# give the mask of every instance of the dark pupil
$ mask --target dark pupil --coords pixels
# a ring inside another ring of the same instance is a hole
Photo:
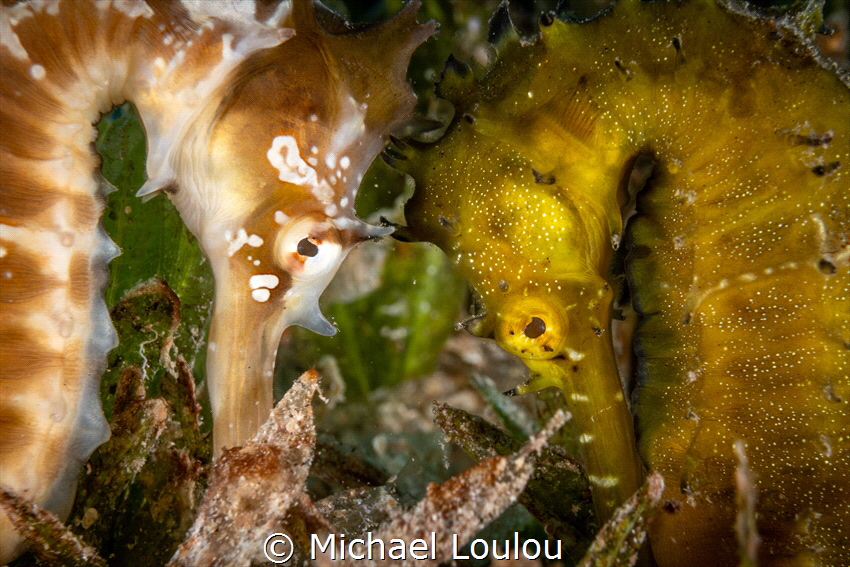
[[[297,251],[300,255],[310,257],[314,257],[318,254],[319,250],[317,245],[308,239],[310,238],[304,238],[298,242],[297,247]]]
[[[533,317],[530,323],[525,327],[524,332],[525,336],[529,338],[536,338],[542,335],[546,331],[546,327],[545,322],[541,319],[537,317]]]

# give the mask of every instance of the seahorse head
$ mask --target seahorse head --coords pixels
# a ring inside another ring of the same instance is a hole
[[[439,93],[453,104],[456,113],[444,136],[436,144],[424,145],[411,141],[411,148],[397,165],[416,180],[416,191],[406,206],[407,230],[412,237],[437,244],[459,265],[477,293],[481,313],[466,326],[476,335],[495,339],[501,346],[522,359],[534,372],[544,376],[547,361],[582,357],[586,347],[608,323],[598,311],[614,294],[603,277],[612,253],[610,217],[591,189],[595,180],[582,178],[574,164],[586,158],[580,150],[581,141],[555,123],[561,104],[576,104],[575,97],[564,103],[558,89],[547,90],[528,85],[500,85],[500,64],[489,71],[484,84],[465,66],[451,59],[438,86]],[[517,66],[545,55],[545,45],[521,47],[515,42],[501,44]],[[532,389],[560,384],[537,377]]]
[[[604,518],[635,489],[642,473],[633,442],[632,423],[614,362],[610,323],[614,290],[607,273],[621,227],[617,188],[600,184],[603,175],[620,167],[603,151],[590,152],[586,140],[593,139],[596,113],[592,100],[582,94],[581,75],[569,75],[548,44],[563,30],[558,24],[531,45],[513,41],[500,44],[500,59],[480,78],[457,61],[450,61],[437,89],[454,107],[455,113],[442,138],[428,145],[412,141],[397,166],[411,175],[417,185],[405,208],[407,237],[437,244],[456,263],[476,292],[476,314],[465,327],[478,337],[489,338],[522,360],[530,371],[530,379],[513,390],[522,395],[548,387],[559,387],[567,400],[578,435],[576,442],[593,487],[594,503],[600,518]],[[609,441],[618,445],[609,452],[598,448]]]
[[[205,219],[201,232],[214,265],[222,262],[243,275],[244,294],[257,304],[274,304],[290,324],[300,324],[322,334],[334,334],[334,328],[318,313],[317,297],[336,270],[349,249],[359,242],[388,234],[391,228],[371,226],[355,217],[354,202],[362,177],[387,136],[408,117],[415,99],[403,79],[408,55],[424,36],[422,31],[413,38],[395,39],[392,47],[381,53],[374,47],[404,27],[415,24],[412,8],[397,17],[393,24],[362,33],[332,35],[320,28],[309,3],[299,3],[285,24],[296,30],[295,36],[274,49],[267,50],[243,64],[215,114],[209,145],[209,175],[216,187],[213,220]]]
[[[213,269],[216,288],[208,358],[208,372],[217,448],[238,444],[250,438],[271,410],[271,381],[275,354],[282,332],[291,325],[300,325],[324,335],[335,334],[335,327],[319,312],[318,299],[350,249],[360,242],[389,234],[392,228],[372,226],[357,218],[354,207],[357,190],[367,168],[383,147],[386,137],[411,117],[415,98],[404,77],[411,52],[434,31],[434,24],[416,24],[417,3],[411,3],[391,21],[375,27],[356,30],[320,6],[297,1],[281,24],[295,33],[280,45],[254,53],[232,71],[216,104],[203,111],[195,129],[165,170],[174,170],[177,181],[174,187],[165,187],[190,229],[197,235]]]

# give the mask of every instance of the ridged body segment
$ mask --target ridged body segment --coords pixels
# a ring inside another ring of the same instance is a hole
[[[616,365],[588,346],[609,334],[610,311],[592,310],[595,288],[618,285],[608,269],[616,246],[626,245],[625,273],[632,305],[642,318],[633,342],[638,364],[634,411],[639,453],[644,465],[665,475],[665,503],[650,531],[654,554],[660,565],[689,565],[702,556],[719,565],[737,564],[734,442],[742,441],[758,490],[759,565],[843,565],[850,554],[847,471],[850,467],[850,174],[850,89],[789,23],[761,19],[708,2],[679,3],[621,2],[593,21],[579,24],[552,23],[530,46],[507,40],[498,45],[499,59],[483,78],[450,66],[438,88],[458,112],[444,139],[431,147],[414,147],[409,162],[399,164],[414,176],[418,187],[406,210],[412,235],[439,244],[463,269],[480,295],[485,315],[470,327],[524,358],[533,376],[522,392],[553,385],[561,387],[576,418],[583,457],[595,491],[611,502],[626,495],[619,487],[631,482],[623,464],[634,458],[628,437],[598,438],[599,421],[632,423],[627,406],[618,399]],[[636,212],[624,230],[623,212],[629,200],[625,183],[637,156],[653,157],[653,174],[635,201]],[[618,486],[606,493],[605,476]]]
[[[106,5],[78,11],[69,3],[38,3],[4,7],[0,19],[0,74],[3,78],[0,96],[0,224],[0,300],[0,389],[0,463],[3,485],[63,516],[69,512],[80,467],[92,451],[110,436],[100,405],[99,380],[107,353],[118,342],[101,295],[107,262],[119,252],[99,226],[105,188],[96,173],[99,161],[90,148],[94,138],[92,123],[122,97],[123,80],[113,83],[112,77],[125,77],[134,57],[125,51],[123,57],[112,57],[142,28],[156,28],[157,22],[149,18],[135,18]],[[0,561],[5,562],[19,553],[20,543],[4,515],[0,519]],[[114,33],[94,33],[107,28]]]

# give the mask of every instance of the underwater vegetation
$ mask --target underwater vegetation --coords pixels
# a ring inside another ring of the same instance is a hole
[[[702,555],[720,564],[846,565],[850,307],[850,202],[847,79],[812,46],[821,28],[819,4],[760,11],[743,4],[621,2],[594,17],[540,2],[531,7],[440,1],[332,7],[380,24],[352,24],[312,2],[4,2],[0,19],[0,274],[0,437],[0,558],[16,565],[243,565],[265,563],[264,539],[277,530],[293,538],[297,564],[307,564],[310,534],[435,539],[433,566],[448,558],[453,538],[556,540],[564,553],[550,564],[615,565],[644,564],[686,565]],[[456,322],[505,350],[462,334],[447,338]],[[101,171],[90,144],[99,119]],[[444,250],[388,239],[393,224],[398,239],[432,242]],[[471,284],[472,318],[457,313],[466,299]]]

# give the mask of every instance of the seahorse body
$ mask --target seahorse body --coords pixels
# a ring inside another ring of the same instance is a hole
[[[277,343],[284,328],[297,323],[325,335],[336,330],[319,312],[317,299],[350,248],[357,243],[389,232],[356,219],[353,206],[359,181],[390,132],[411,115],[414,97],[404,79],[410,52],[433,32],[433,24],[417,25],[415,2],[381,27],[355,30],[313,2],[99,1],[30,1],[0,8],[0,301],[0,429],[0,483],[63,516],[69,510],[80,465],[110,435],[99,402],[98,384],[106,354],[117,342],[101,294],[107,262],[119,252],[99,225],[104,189],[91,147],[94,121],[116,104],[129,100],[136,105],[147,134],[149,180],[138,194],[168,193],[212,264],[216,288],[208,357],[208,382],[214,418],[215,452],[249,439],[273,407],[271,379]],[[0,516],[0,564],[19,554],[22,544],[5,516]]]
[[[790,19],[772,20],[706,1],[647,3],[623,1],[595,20],[578,24],[544,18],[540,36],[531,42],[502,40],[497,61],[481,78],[451,60],[437,91],[455,105],[456,114],[443,139],[430,146],[415,143],[398,165],[414,177],[417,188],[406,209],[410,234],[439,245],[459,264],[478,293],[485,314],[469,327],[523,358],[533,373],[523,392],[553,385],[563,389],[576,421],[582,455],[603,517],[639,482],[640,466],[632,442],[632,422],[611,355],[612,253],[622,240],[628,247],[625,269],[632,305],[642,317],[634,341],[638,369],[634,406],[639,455],[646,467],[664,473],[666,504],[651,524],[651,547],[660,565],[737,564],[734,443],[741,440],[756,480],[759,565],[846,565],[850,554],[850,264],[850,90],[846,81],[820,59]],[[638,155],[653,156],[653,176],[636,198],[636,213],[624,230],[627,178]]]

